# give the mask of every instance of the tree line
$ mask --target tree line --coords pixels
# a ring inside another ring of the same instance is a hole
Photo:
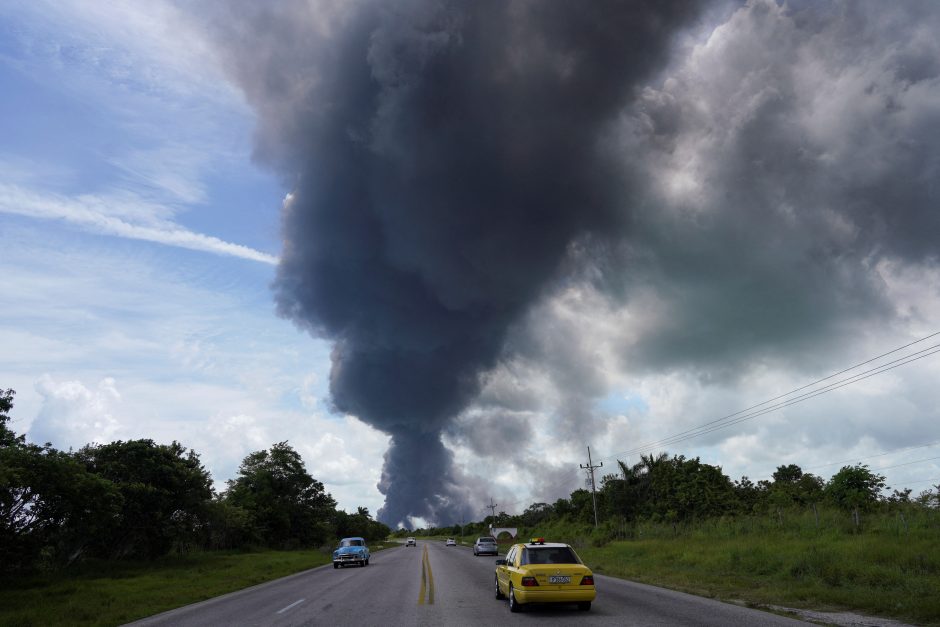
[[[215,492],[210,472],[202,465],[198,453],[176,442],[161,444],[145,439],[89,444],[76,451],[60,451],[48,444],[32,444],[9,428],[15,391],[0,389],[0,562],[7,573],[25,569],[62,567],[87,558],[117,559],[126,558],[150,559],[176,552],[267,547],[285,549],[317,547],[332,543],[336,537],[355,535],[374,540],[386,538],[391,529],[373,519],[367,508],[360,507],[353,514],[338,509],[335,499],[307,471],[300,455],[285,441],[248,455],[241,463],[236,477],[227,481],[224,492]]]
[[[819,521],[818,507],[836,508],[844,513],[855,529],[861,528],[863,514],[879,511],[936,510],[940,505],[940,486],[912,497],[912,489],[895,490],[886,495],[885,477],[861,464],[844,466],[828,480],[814,474],[805,472],[796,464],[779,466],[770,480],[751,481],[747,476],[733,482],[719,467],[703,463],[699,458],[662,454],[643,456],[638,464],[630,465],[618,460],[619,472],[604,475],[596,492],[597,515],[601,528],[620,529],[624,524],[653,523],[677,526],[725,517],[760,516],[783,517],[784,512],[800,509],[811,510]],[[553,503],[537,502],[530,505],[520,514],[510,515],[503,512],[476,522],[428,530],[429,534],[484,534],[490,525],[531,529],[565,523],[587,526],[594,524],[594,505],[591,490],[580,488]]]

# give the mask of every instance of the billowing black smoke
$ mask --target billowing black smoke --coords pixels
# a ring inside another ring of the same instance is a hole
[[[616,202],[614,187],[622,185],[601,145],[606,131],[632,99],[637,82],[661,67],[674,32],[695,14],[695,3],[659,0],[420,1],[244,5],[223,20],[237,49],[231,65],[260,117],[258,157],[279,166],[294,190],[284,206],[284,251],[274,287],[279,312],[314,334],[335,340],[331,380],[332,403],[392,436],[380,486],[387,500],[378,517],[394,525],[415,516],[446,524],[470,513],[439,433],[480,390],[479,375],[498,361],[508,328],[549,288],[572,241],[583,235],[622,231],[628,212]]]

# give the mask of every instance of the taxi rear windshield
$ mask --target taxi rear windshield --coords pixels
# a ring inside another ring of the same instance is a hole
[[[521,564],[576,564],[580,563],[572,550],[567,547],[547,547],[545,548],[526,548],[523,553]]]
[[[482,537],[478,539],[478,542],[483,543],[494,543],[496,542],[494,538],[488,537]]]

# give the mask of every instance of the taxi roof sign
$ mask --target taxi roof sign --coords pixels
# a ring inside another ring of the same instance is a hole
[[[535,545],[544,545],[546,540],[542,537],[538,537],[540,538],[531,538],[530,540],[530,544]]]

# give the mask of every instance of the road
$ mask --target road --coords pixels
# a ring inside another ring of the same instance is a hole
[[[494,599],[494,556],[474,556],[468,547],[445,547],[442,542],[419,542],[417,547],[394,547],[373,554],[368,567],[349,567],[336,570],[329,565],[164,613],[131,624],[136,626],[211,627],[219,626],[388,625],[428,626],[447,625],[631,625],[762,626],[807,625],[797,620],[646,585],[595,575],[598,596],[590,612],[580,612],[573,606],[535,606],[522,613],[511,615],[506,602]]]

